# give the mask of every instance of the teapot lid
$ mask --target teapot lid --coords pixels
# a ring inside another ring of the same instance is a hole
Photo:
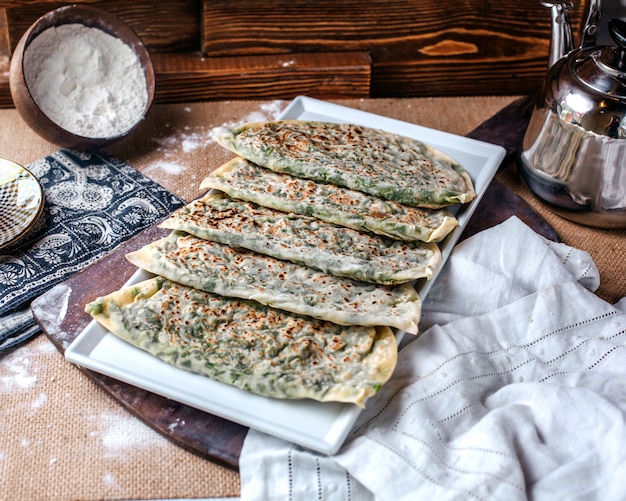
[[[612,19],[609,23],[609,31],[617,46],[597,47],[591,50],[578,51],[570,62],[570,68],[575,76],[588,87],[602,93],[607,94],[619,100],[626,100],[626,22],[619,19]]]

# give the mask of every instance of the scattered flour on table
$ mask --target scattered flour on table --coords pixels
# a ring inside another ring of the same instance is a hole
[[[9,393],[15,391],[27,391],[33,388],[37,381],[36,368],[31,360],[32,354],[28,345],[27,345],[7,355],[0,360],[0,391],[4,393]]]
[[[119,457],[137,451],[157,447],[164,447],[170,442],[133,416],[106,412],[98,415],[89,416],[90,427],[95,431],[90,432],[90,436],[96,439],[105,450],[105,456],[110,457]]]
[[[117,480],[113,474],[109,472],[105,472],[103,476],[103,482],[106,487],[110,489],[120,489],[120,486]]]
[[[68,312],[69,306],[69,302],[72,291],[71,287],[64,284],[60,284],[46,294],[38,298],[39,313],[38,318],[48,325],[48,334],[52,335],[56,339],[65,347],[69,346],[75,335],[75,334],[64,331],[59,327]],[[57,351],[52,343],[46,343],[38,349],[48,349],[52,352]]]
[[[36,392],[40,371],[45,370],[47,357],[57,355],[57,351],[51,342],[34,340],[9,353],[0,359],[0,395],[13,396],[18,393],[28,395],[28,402],[21,397],[19,399],[24,405],[7,408],[0,407],[0,421],[3,412],[7,413],[19,413],[25,416],[33,415],[37,411],[48,401],[48,396],[42,392]]]
[[[185,420],[181,420],[180,418],[176,418],[176,420],[168,425],[168,429],[172,432],[178,428],[179,426],[184,427],[186,423]]]
[[[163,160],[158,160],[148,166],[144,171],[145,174],[149,175],[157,170],[162,172],[170,176],[174,176],[179,175],[185,172],[186,166],[174,162]]]
[[[217,136],[227,130],[245,122],[276,120],[287,104],[284,100],[274,100],[260,105],[260,109],[254,111],[240,120],[222,124],[218,127],[196,126],[186,126],[181,130],[176,130],[172,134],[154,138],[153,140],[157,145],[158,160],[148,165],[144,172],[148,175],[153,174],[157,171],[170,176],[185,175],[189,166],[180,163],[179,159],[186,154],[192,153],[199,149],[216,143]],[[184,107],[185,112],[192,112],[192,107]],[[166,123],[166,127],[172,127]]]
[[[79,24],[67,24],[43,30],[27,47],[24,54],[24,75],[26,83],[35,101],[46,115],[59,126],[82,137],[101,138],[116,137],[128,131],[143,117],[148,101],[146,80],[142,64],[135,52],[121,40],[99,29]]]
[[[31,405],[32,405],[33,408],[37,409],[39,408],[47,402],[48,398],[46,394],[40,393],[33,401]]]
[[[161,138],[155,138],[154,140],[159,146],[159,151],[165,152],[167,154],[171,152],[170,150],[177,150],[175,152],[190,153],[207,144],[205,128],[203,127],[193,130],[191,126],[185,126],[182,132],[179,132],[174,135],[168,136]]]
[[[287,104],[284,100],[275,100],[270,102],[262,104],[259,110],[254,111],[240,121],[234,121],[222,124],[221,126],[216,127],[211,130],[211,139],[213,142],[217,142],[217,137],[223,133],[235,127],[244,123],[274,120],[278,119]]]

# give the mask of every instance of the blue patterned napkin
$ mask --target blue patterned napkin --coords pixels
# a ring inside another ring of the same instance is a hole
[[[46,199],[43,212],[34,229],[15,244],[0,250],[0,355],[40,332],[30,310],[30,301],[95,261],[129,238],[159,221],[174,210],[183,205],[183,201],[127,164],[100,151],[62,150],[26,166],[40,180]]]

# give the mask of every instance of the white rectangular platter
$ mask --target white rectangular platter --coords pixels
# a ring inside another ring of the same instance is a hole
[[[173,367],[119,339],[98,324],[93,320],[65,351],[66,359],[79,365],[182,403],[325,454],[334,454],[342,445],[359,414],[360,408],[352,404],[322,403],[307,400],[289,401],[261,397],[226,384]],[[498,146],[330,103],[306,97],[298,97],[285,109],[280,118],[353,123],[415,138],[449,155],[456,160],[468,171],[475,185],[477,197],[457,212],[459,225],[441,244],[443,264],[449,255],[492,179],[505,154],[505,150]],[[422,298],[426,296],[434,280],[418,282],[416,288]],[[127,284],[135,283],[149,277],[148,273],[138,270]],[[102,296],[113,291],[101,291]]]

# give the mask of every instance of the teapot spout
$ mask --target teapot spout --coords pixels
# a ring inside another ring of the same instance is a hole
[[[546,7],[550,8],[551,14],[552,32],[550,44],[550,49],[548,61],[548,68],[550,68],[560,59],[570,52],[573,48],[573,40],[571,27],[568,10],[572,8],[573,4],[569,2],[554,2],[542,1],[541,4]]]

